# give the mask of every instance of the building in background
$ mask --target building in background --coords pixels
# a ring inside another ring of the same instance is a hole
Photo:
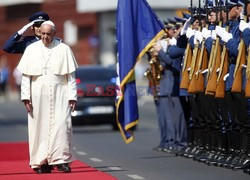
[[[98,62],[98,50],[99,46],[98,35],[98,29],[97,14],[92,12],[90,13],[80,13],[76,11],[76,0],[0,0],[0,30],[1,34],[0,39],[0,55],[5,54],[8,58],[11,74],[18,63],[20,59],[21,55],[17,55],[9,54],[3,52],[2,47],[5,42],[9,37],[20,29],[26,24],[29,23],[28,18],[34,13],[38,11],[43,11],[48,13],[52,21],[56,24],[57,28],[57,34],[56,36],[64,40],[64,42],[70,45],[76,57],[79,64],[92,64]],[[14,78],[11,76],[10,81],[11,88],[14,88],[15,86]],[[25,35],[30,35],[26,33]]]
[[[96,1],[90,0],[77,0],[77,11],[81,13],[87,13],[94,12],[97,14],[98,20],[100,46],[99,47],[99,55],[100,53],[99,59],[101,63],[107,65],[115,63],[116,59],[116,32],[115,28],[116,24],[116,9],[118,0],[100,0]],[[163,21],[178,15],[183,11],[187,11],[189,1],[185,0],[178,0],[178,4],[176,0],[147,0],[147,1],[155,11],[159,18]]]
[[[2,47],[4,42],[15,32],[28,23],[28,17],[38,11],[43,11],[48,13],[52,21],[54,21],[57,27],[57,37],[62,38],[66,44],[70,45],[76,57],[79,64],[91,64],[100,63],[104,65],[110,65],[116,63],[116,21],[115,16],[116,12],[117,0],[100,0],[96,1],[90,0],[0,0],[0,30],[1,34],[0,39],[0,46]],[[188,4],[188,0],[178,0],[178,5],[176,0],[147,0],[161,20],[167,20],[168,17],[174,17],[183,10],[187,10]],[[19,61],[21,55],[12,55],[4,53],[1,47],[0,51],[0,55],[4,54],[8,57],[11,73]],[[12,76],[10,84],[14,87],[15,85],[13,77]]]

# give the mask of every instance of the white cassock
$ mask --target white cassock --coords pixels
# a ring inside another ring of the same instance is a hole
[[[71,49],[67,45],[56,40],[55,39],[50,47],[45,47],[41,40],[28,46],[25,51],[16,69],[23,73],[21,89],[21,100],[31,100],[33,107],[33,113],[28,114],[29,147],[30,160],[30,164],[32,168],[38,167],[47,161],[49,165],[52,165],[64,163],[69,163],[75,160],[72,149],[72,134],[71,111],[69,104],[69,100],[77,100],[76,84],[74,72],[78,66]]]

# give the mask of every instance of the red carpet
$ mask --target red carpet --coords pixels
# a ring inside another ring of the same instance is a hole
[[[117,179],[108,174],[104,173],[85,164],[79,161],[76,161],[71,164],[72,173],[67,173],[59,172],[56,168],[49,174],[36,174],[29,166],[28,143],[0,143],[0,152],[1,156],[0,161],[0,180],[60,180],[99,180],[115,180]]]

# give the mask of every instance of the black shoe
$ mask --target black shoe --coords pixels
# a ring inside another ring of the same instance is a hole
[[[185,153],[188,148],[191,148],[187,146],[186,146],[184,147],[180,150],[175,153],[176,156],[184,156]]]
[[[57,165],[57,169],[60,171],[67,172],[71,172],[71,168],[69,167],[68,163],[62,163],[64,164],[59,164]]]
[[[44,164],[43,166],[42,164],[40,168],[34,168],[33,170],[38,174],[47,173],[51,173],[51,166],[47,165],[49,164]]]
[[[248,169],[244,169],[243,172],[250,175],[250,168]]]
[[[232,168],[235,170],[246,169],[250,168],[250,159],[248,158],[243,158],[238,164],[234,164],[234,166]]]

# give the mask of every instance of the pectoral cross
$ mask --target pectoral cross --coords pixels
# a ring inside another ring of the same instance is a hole
[[[46,66],[44,67],[43,68],[43,74],[46,75],[47,75],[47,70],[48,70],[50,69]]]

